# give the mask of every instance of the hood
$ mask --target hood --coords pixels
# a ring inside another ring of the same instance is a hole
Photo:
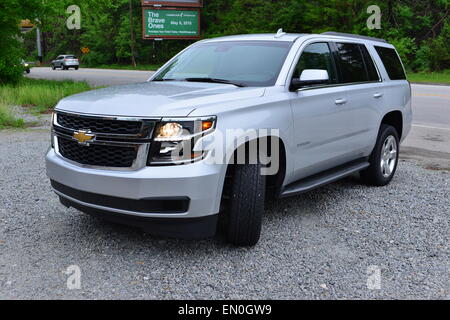
[[[210,106],[225,102],[238,101],[243,99],[259,97],[264,94],[264,88],[239,88],[232,85],[223,84],[188,82],[175,81],[177,82],[150,82],[110,87],[81,93],[63,99],[56,105],[56,110],[80,113],[110,116],[174,117],[188,116],[194,110],[206,105]]]

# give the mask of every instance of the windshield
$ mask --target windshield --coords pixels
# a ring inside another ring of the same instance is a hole
[[[273,86],[275,83],[288,53],[292,45],[292,42],[270,41],[226,41],[222,42],[202,43],[193,46],[181,54],[157,75],[154,81],[168,81],[172,80],[189,81],[201,81],[210,82],[220,80],[224,83],[228,82],[238,84],[241,86]]]

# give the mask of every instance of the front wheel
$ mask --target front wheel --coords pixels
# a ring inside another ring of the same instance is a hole
[[[231,201],[228,215],[227,238],[229,243],[239,246],[252,246],[256,245],[260,238],[262,223],[262,218],[264,210],[265,192],[266,181],[265,176],[261,175],[261,164],[246,164],[244,165],[236,165],[231,187]]]
[[[385,186],[389,184],[394,177],[397,167],[399,155],[399,137],[395,128],[389,125],[383,124],[382,123],[376,145],[369,159],[370,167],[365,170],[360,172],[360,175],[362,179],[366,184],[376,186]]]

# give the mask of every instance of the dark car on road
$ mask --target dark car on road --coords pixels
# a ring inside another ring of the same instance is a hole
[[[54,71],[56,68],[60,68],[63,70],[67,70],[71,68],[73,68],[76,70],[80,69],[79,68],[79,60],[73,55],[61,55],[51,62],[51,66]]]
[[[21,61],[21,65],[23,66],[24,73],[25,71],[28,75],[29,74],[31,70],[30,67],[30,63],[26,62],[22,59]]]

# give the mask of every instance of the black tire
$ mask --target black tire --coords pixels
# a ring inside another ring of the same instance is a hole
[[[61,69],[64,70],[68,70],[68,68],[66,66],[62,65],[61,64]]]
[[[26,69],[26,73],[29,74],[30,73],[30,69]]]
[[[78,70],[79,68],[80,67],[75,67],[75,70]]]
[[[229,243],[239,246],[253,246],[257,244],[260,238],[264,208],[266,177],[261,175],[261,165],[257,164],[247,164],[245,165],[236,165],[231,186],[231,199],[230,207],[227,219],[227,238]]]
[[[52,63],[52,70],[56,70],[55,64],[54,66]]]
[[[393,126],[382,124],[380,128],[379,134],[377,140],[376,145],[369,159],[370,167],[360,172],[360,176],[363,182],[369,185],[376,186],[385,186],[389,184],[392,180],[395,174],[397,168],[400,148],[399,137],[397,131]],[[384,152],[384,147],[389,137],[394,137],[396,146],[396,151],[395,158],[391,158],[395,163],[391,162],[393,165],[393,169],[387,170],[383,169],[381,163]],[[386,176],[389,172],[390,170],[390,175]]]

